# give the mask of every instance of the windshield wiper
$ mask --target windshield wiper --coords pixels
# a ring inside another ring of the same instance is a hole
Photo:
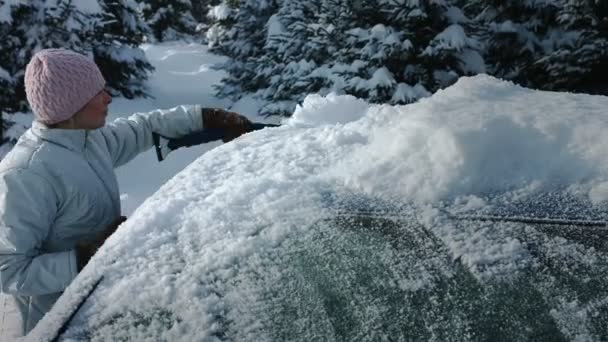
[[[448,218],[459,220],[483,221],[500,222],[509,222],[533,224],[557,225],[570,226],[606,227],[608,227],[608,223],[604,221],[584,220],[555,219],[549,218],[519,217],[517,216],[513,217],[509,216],[473,215],[456,215],[450,214]]]

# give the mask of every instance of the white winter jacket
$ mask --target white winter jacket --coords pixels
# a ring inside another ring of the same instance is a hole
[[[152,131],[171,137],[179,137],[202,129],[201,107],[195,106],[180,106],[169,110],[160,110],[145,114],[136,114],[126,119],[119,119],[98,130],[78,130],[50,129],[37,122],[20,138],[16,145],[0,163],[0,290],[0,341],[10,341],[29,332],[52,306],[63,291],[77,275],[76,258],[74,248],[77,242],[89,239],[100,232],[121,215],[118,184],[113,170],[153,146]]]

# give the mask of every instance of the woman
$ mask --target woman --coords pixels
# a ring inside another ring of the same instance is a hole
[[[193,106],[181,106],[168,110],[159,110],[146,114],[139,114],[104,125],[111,96],[104,90],[105,81],[95,63],[84,55],[61,49],[51,49],[38,52],[26,67],[25,78],[26,95],[35,117],[32,128],[28,130],[0,163],[0,326],[0,340],[5,341],[27,334],[50,308],[95,252],[125,219],[121,214],[118,185],[113,169],[128,162],[138,154],[153,146],[153,132],[170,137],[179,137],[207,128],[225,128],[230,138],[235,138],[246,132],[250,122],[239,114]]]

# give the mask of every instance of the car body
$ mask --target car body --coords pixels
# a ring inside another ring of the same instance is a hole
[[[346,97],[327,97],[310,111],[341,108],[364,113],[351,120],[312,125],[299,123],[252,133],[207,153],[161,188],[113,235],[29,337],[40,341],[61,333],[58,340],[73,341],[313,341],[408,341],[412,340],[463,341],[525,341],[608,340],[608,245],[607,210],[590,184],[567,170],[553,178],[533,167],[517,165],[529,147],[542,145],[535,158],[561,142],[550,137],[542,139],[534,126],[521,125],[521,135],[501,135],[503,128],[518,129],[518,120],[489,120],[487,125],[471,124],[466,131],[430,125],[447,120],[412,115],[412,107],[368,106]],[[457,83],[464,92],[439,94],[415,106],[435,112],[452,97],[460,97],[463,103],[483,102],[485,91],[505,99],[531,92],[484,76]],[[493,147],[509,142],[515,136],[514,154],[498,155]],[[497,175],[476,172],[514,164],[514,168]],[[535,119],[550,100],[536,106],[526,105]],[[556,171],[574,159],[564,153],[558,157]],[[419,150],[403,151],[418,143],[421,150],[418,159],[411,157]],[[577,169],[591,169],[591,161],[579,162]],[[489,167],[479,164],[481,158],[495,163]],[[466,145],[481,136],[483,144]],[[561,132],[571,125],[567,122],[555,129]],[[465,119],[454,121],[454,127],[464,126]],[[497,100],[492,98],[487,108],[494,108]],[[595,98],[598,107],[608,100]]]

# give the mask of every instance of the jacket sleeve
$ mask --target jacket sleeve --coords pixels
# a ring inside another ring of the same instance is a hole
[[[166,110],[157,110],[147,113],[138,113],[126,118],[120,118],[100,129],[101,133],[106,141],[109,152],[113,160],[114,167],[120,166],[128,162],[140,153],[145,151],[153,146],[152,132],[168,137],[173,138],[178,138],[203,129],[203,120],[200,106],[196,105],[193,106],[178,106],[174,108]]]
[[[25,169],[12,169],[0,175],[0,283],[2,292],[15,295],[32,296],[55,293],[63,291],[77,275],[75,250],[53,253],[41,253],[42,244],[47,236],[55,218],[58,203],[57,196],[50,183],[37,174]]]

